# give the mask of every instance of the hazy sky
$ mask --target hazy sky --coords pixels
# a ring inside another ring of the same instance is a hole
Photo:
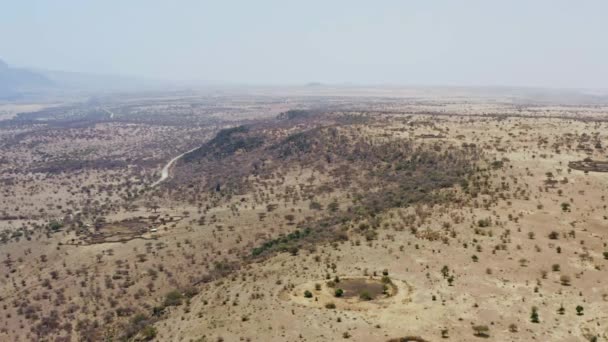
[[[0,0],[0,58],[13,65],[63,70],[147,76],[153,78],[180,80],[211,80],[256,83],[348,82],[363,83],[473,85],[513,85],[600,88],[608,88],[608,1],[604,0],[435,0],[408,1],[302,0],[187,1],[183,0]]]

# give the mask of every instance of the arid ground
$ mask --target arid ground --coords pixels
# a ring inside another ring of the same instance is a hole
[[[321,86],[279,89],[263,88],[163,94],[155,93],[103,96],[87,102],[0,104],[0,336],[1,341],[472,341],[608,341],[608,99],[580,95],[528,93],[522,90],[359,88]],[[162,168],[173,158],[187,152],[168,167],[168,177],[159,183]]]

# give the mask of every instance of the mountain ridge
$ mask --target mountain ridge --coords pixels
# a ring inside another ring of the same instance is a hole
[[[46,76],[40,73],[26,69],[20,68],[14,68],[1,59],[0,60],[0,99],[17,99],[25,95],[27,93],[36,92],[55,86],[54,82]]]

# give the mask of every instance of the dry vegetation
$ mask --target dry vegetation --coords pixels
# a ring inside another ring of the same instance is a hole
[[[608,339],[608,203],[607,142],[608,107],[508,100],[496,97],[455,94],[408,97],[390,90],[384,98],[363,93],[242,95],[158,94],[102,98],[84,103],[54,106],[0,121],[0,236],[2,243],[0,294],[0,341],[156,340],[161,341],[469,341],[479,339],[502,341],[600,341]],[[152,188],[166,161],[197,146],[174,164],[169,179]]]

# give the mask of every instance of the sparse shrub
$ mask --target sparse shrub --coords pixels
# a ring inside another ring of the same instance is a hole
[[[322,204],[319,204],[321,203],[315,201],[311,201],[309,204],[309,208],[312,210],[322,210],[323,208]]]
[[[491,224],[491,219],[489,218],[484,218],[486,219],[481,219],[477,222],[479,227],[483,228],[485,227],[489,227]]]
[[[449,269],[447,265],[444,265],[441,270],[441,272],[444,278],[447,278],[449,275]]]
[[[145,327],[144,327],[140,333],[144,341],[149,341],[153,340],[156,336],[157,335],[157,331],[156,328],[150,325],[149,325]]]
[[[540,322],[538,313],[538,309],[536,307],[532,307],[532,310],[530,318],[532,323],[538,323]]]
[[[50,222],[48,226],[51,231],[56,232],[62,228],[64,226],[59,222],[54,220]]]
[[[369,292],[368,291],[365,291],[361,292],[359,297],[360,297],[361,300],[368,301],[372,300],[373,298]]]

